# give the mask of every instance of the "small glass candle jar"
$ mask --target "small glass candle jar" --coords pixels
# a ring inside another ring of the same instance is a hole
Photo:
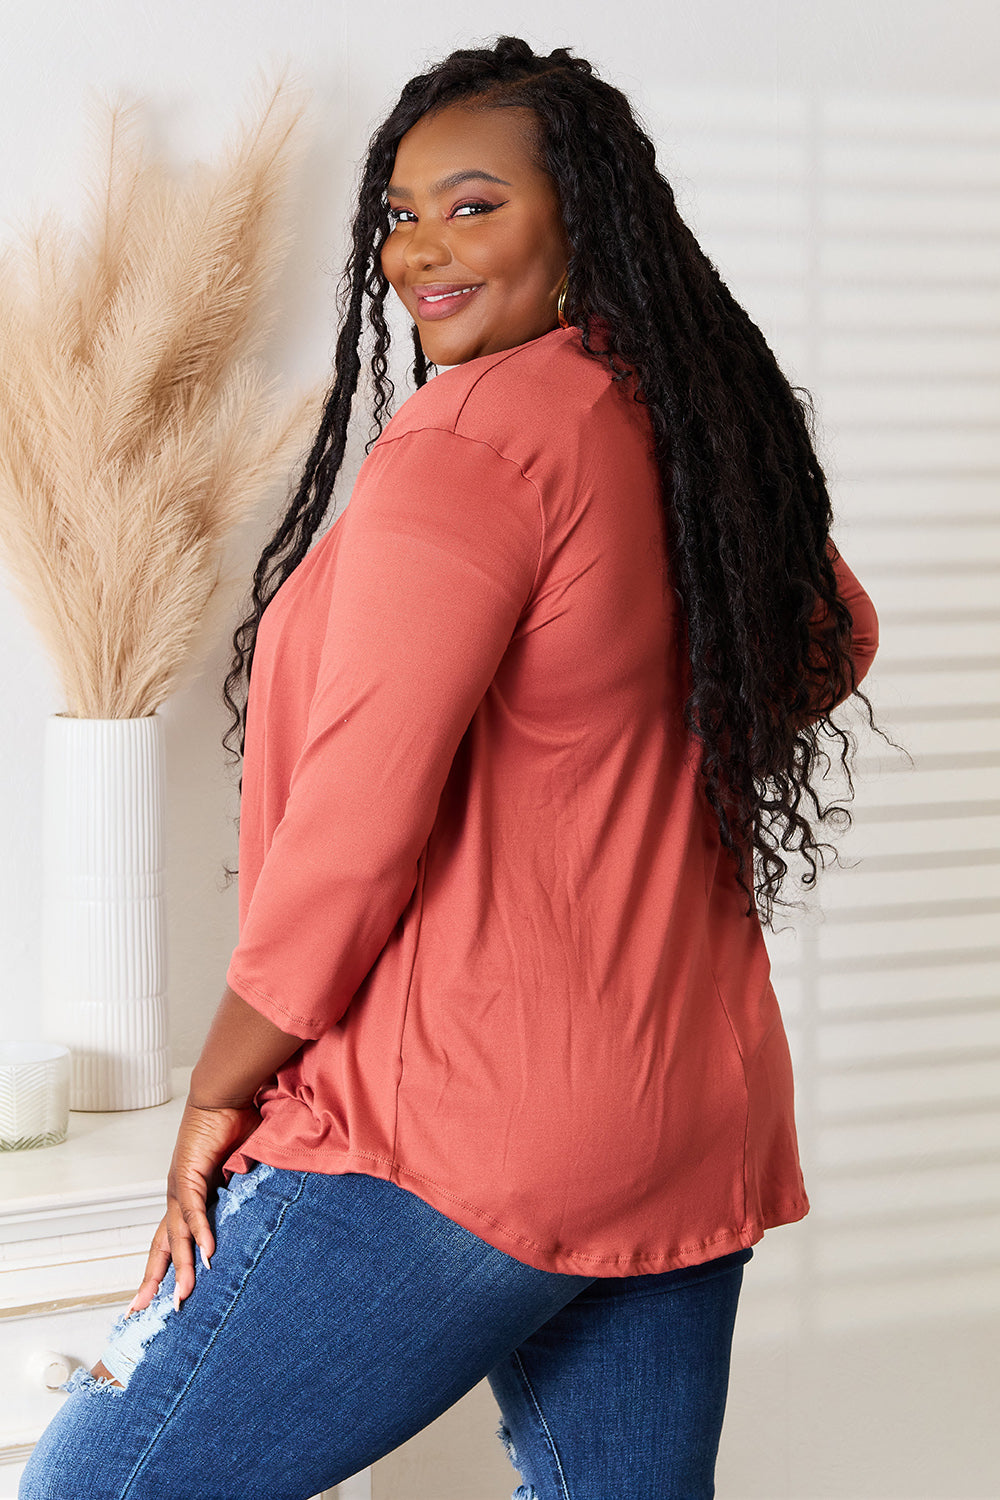
[[[0,1043],[0,1151],[15,1151],[58,1144],[66,1140],[68,1125],[70,1072],[70,1054],[68,1048],[47,1042],[15,1042]]]

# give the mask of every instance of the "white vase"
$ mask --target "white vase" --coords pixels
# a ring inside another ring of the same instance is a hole
[[[96,1111],[133,1109],[161,1104],[171,1098],[166,983],[166,951],[163,865],[164,737],[162,720],[156,715],[136,719],[90,720],[54,714],[46,723],[43,840],[44,872],[42,994],[45,1035],[70,1048],[72,1059],[70,1109]]]

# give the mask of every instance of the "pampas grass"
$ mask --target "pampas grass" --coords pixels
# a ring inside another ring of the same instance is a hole
[[[71,716],[106,720],[153,714],[186,672],[203,641],[205,616],[219,592],[223,543],[300,450],[316,413],[315,396],[278,404],[257,357],[271,318],[269,297],[290,241],[283,214],[302,108],[280,82],[219,164],[176,180],[143,148],[135,109],[108,107],[106,118],[107,157],[83,233],[73,234],[53,217],[0,258],[0,547],[15,588],[53,658]]]

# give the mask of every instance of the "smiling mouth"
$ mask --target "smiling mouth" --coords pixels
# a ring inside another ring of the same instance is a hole
[[[415,288],[419,316],[425,320],[434,320],[451,315],[464,307],[477,291],[481,289],[482,284],[476,284],[464,287],[459,287],[438,292],[421,292],[419,287]]]
[[[437,294],[426,295],[423,299],[433,303],[441,301],[447,298],[453,298],[463,296],[474,289],[474,287],[467,287],[453,291]]]

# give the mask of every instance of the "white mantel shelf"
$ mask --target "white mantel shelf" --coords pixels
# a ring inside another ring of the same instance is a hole
[[[51,1303],[65,1306],[81,1300],[112,1299],[137,1286],[153,1232],[164,1212],[166,1174],[188,1087],[190,1069],[175,1069],[172,1075],[173,1098],[166,1104],[142,1110],[99,1113],[71,1111],[67,1141],[57,1146],[0,1154],[0,1318]]]
[[[191,1069],[174,1069],[172,1075],[173,1097],[168,1103],[147,1109],[110,1112],[70,1112],[68,1138],[60,1145],[30,1150],[0,1153],[0,1222],[6,1225],[12,1218],[12,1204],[28,1213],[42,1213],[72,1205],[106,1201],[117,1194],[124,1178],[152,1191],[162,1191],[173,1139],[186,1098]]]

